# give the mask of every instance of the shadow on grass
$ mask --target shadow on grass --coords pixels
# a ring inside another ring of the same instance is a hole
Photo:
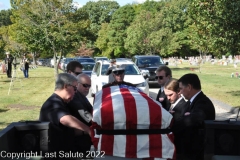
[[[233,96],[240,96],[240,89],[239,91],[235,91],[225,92],[232,95]]]
[[[5,112],[9,110],[10,109],[0,109],[0,113],[3,112]]]
[[[187,67],[179,68],[171,68],[172,71],[178,71],[183,70],[181,71],[186,70],[192,70],[190,71],[195,70],[199,70],[199,67],[195,66],[191,67]]]

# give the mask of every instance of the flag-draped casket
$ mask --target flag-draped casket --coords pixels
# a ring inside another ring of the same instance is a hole
[[[168,129],[172,121],[172,115],[164,109],[162,108],[160,103],[154,100],[138,89],[137,88],[124,85],[114,86],[105,88],[96,94],[93,107],[93,123],[92,128],[95,132],[95,137],[99,138],[96,145],[98,150],[105,151],[106,155],[131,158],[146,158],[150,157],[170,159],[174,159],[175,155],[175,148],[173,142],[173,135]]]

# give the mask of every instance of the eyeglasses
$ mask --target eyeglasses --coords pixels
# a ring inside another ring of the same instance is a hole
[[[156,76],[155,79],[159,79],[162,80],[164,76]]]
[[[82,84],[82,86],[86,88],[90,88],[92,86],[88,84],[84,84],[79,82],[78,83]]]
[[[82,72],[72,72],[76,75],[82,74]]]
[[[114,71],[112,72],[116,75],[120,75],[124,73],[124,70],[120,70],[118,71]]]
[[[75,92],[77,91],[77,87],[70,84],[67,85],[72,86]]]

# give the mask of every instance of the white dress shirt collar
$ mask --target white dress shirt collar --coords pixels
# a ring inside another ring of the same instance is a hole
[[[190,105],[192,103],[195,98],[201,91],[197,92],[190,100]]]

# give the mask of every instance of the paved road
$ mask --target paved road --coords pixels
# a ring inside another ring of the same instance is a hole
[[[235,110],[230,106],[218,100],[210,98],[212,101],[215,107],[216,115],[216,119],[219,120],[223,120],[231,118],[236,118],[238,110],[239,109],[235,109]],[[150,98],[151,96],[154,100],[156,97],[159,89],[157,88],[150,88]],[[93,98],[89,95],[91,95],[89,92],[88,98],[91,103],[93,102]]]

